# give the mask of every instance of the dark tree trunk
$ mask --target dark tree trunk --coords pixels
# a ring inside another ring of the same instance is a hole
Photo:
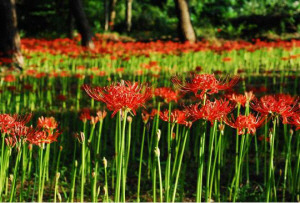
[[[93,45],[92,36],[93,36],[89,25],[88,20],[85,14],[81,0],[69,0],[70,9],[74,17],[76,25],[77,25],[79,33],[81,34],[82,40],[81,42],[83,47],[84,46],[90,48],[94,48],[94,43]]]
[[[126,0],[126,31],[129,32],[131,31],[132,23],[132,4],[133,0]]]
[[[17,20],[16,9],[15,0],[0,0],[0,57],[2,54],[2,57],[12,58],[13,60],[16,64],[19,69],[24,65],[24,61],[23,57],[21,53],[20,38],[17,28]]]
[[[105,14],[105,20],[104,27],[104,31],[108,31],[109,25],[109,4],[108,0],[104,0]]]
[[[191,22],[190,17],[188,5],[188,0],[173,0],[175,1],[176,9],[178,17],[179,22],[178,26],[179,30],[179,35],[181,40],[184,41],[196,42],[196,35]]]
[[[69,10],[68,14],[67,23],[68,30],[67,31],[67,35],[69,38],[73,38],[74,36],[74,19],[71,11]]]
[[[117,0],[110,0],[110,13],[109,20],[110,18],[109,22],[109,26],[110,30],[113,30],[114,26],[114,23],[116,15],[115,7],[117,2]]]

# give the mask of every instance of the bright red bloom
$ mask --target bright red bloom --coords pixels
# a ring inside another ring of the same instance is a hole
[[[186,107],[185,112],[186,110],[187,115],[194,121],[201,119],[204,119],[210,121],[212,125],[216,120],[221,121],[229,113],[233,110],[233,106],[229,101],[225,100],[216,100],[213,102],[207,100],[205,104],[205,105],[200,108],[199,109],[200,103]]]
[[[247,130],[247,133],[251,134],[255,134],[258,127],[260,127],[266,118],[266,116],[262,117],[256,117],[252,114],[247,115],[249,116],[241,115],[239,115],[235,121],[232,115],[232,120],[231,120],[227,118],[225,119],[225,123],[233,128],[236,128],[238,132],[239,135],[241,135],[245,134],[245,130]]]
[[[175,110],[173,110],[170,114],[170,118],[169,116],[169,112],[170,111],[166,110],[162,112],[160,112],[160,118],[165,121],[168,122],[175,123],[179,124],[186,125],[188,124],[188,120],[187,122],[188,117],[187,117],[185,112],[177,109]]]
[[[95,100],[104,102],[109,110],[113,111],[112,117],[119,111],[123,111],[127,110],[132,111],[135,116],[136,112],[136,109],[141,106],[143,106],[146,101],[151,97],[151,91],[149,87],[145,85],[142,85],[136,82],[132,83],[128,81],[121,81],[123,82],[116,83],[109,86],[103,87],[98,87],[92,88],[88,85],[84,85],[83,87],[89,96]]]
[[[189,91],[193,92],[196,96],[197,97],[202,98],[206,93],[208,94],[212,94],[217,93],[221,90],[225,90],[233,87],[238,81],[239,77],[237,76],[233,77],[232,80],[228,81],[228,79],[226,79],[222,81],[216,79],[214,74],[194,74],[190,81],[185,82],[181,81],[178,77],[173,77],[171,81],[183,91]]]
[[[178,96],[178,92],[173,91],[171,88],[165,87],[159,87],[161,88],[156,88],[154,92],[154,94],[155,96],[163,98],[168,104],[170,102],[173,101],[177,102],[179,98]]]
[[[23,126],[29,122],[30,120],[32,115],[30,114],[27,115],[22,117],[22,116],[6,114],[0,114],[0,129],[2,133],[10,133],[12,128],[15,126]]]
[[[86,109],[82,109],[82,111],[79,117],[81,121],[85,123],[87,120],[91,120],[90,110],[85,108]]]
[[[34,129],[36,130],[32,130],[32,132],[28,133],[28,135],[26,137],[26,141],[30,143],[30,144],[34,144],[39,146],[44,143],[47,144],[49,144],[53,142],[57,141],[58,136],[61,134],[61,131],[57,130],[53,131],[46,130],[46,131],[38,129]]]
[[[300,114],[296,114],[298,115],[293,116],[291,121],[289,123],[296,126],[296,130],[300,130]]]
[[[52,130],[57,128],[58,124],[54,117],[45,117],[41,116],[43,117],[38,118],[38,124],[37,122],[38,127],[44,128],[45,129],[50,129]]]
[[[273,96],[271,95],[267,95],[262,97],[258,100],[254,100],[251,104],[251,108],[252,108],[256,111],[261,113],[262,115],[266,115],[270,113],[273,117],[275,115],[279,115],[282,117],[283,121],[284,124],[288,123],[287,119],[294,116],[299,109],[296,105],[297,105],[297,100],[292,101],[290,97],[285,95],[277,95]]]
[[[4,81],[7,82],[14,82],[16,79],[14,75],[8,74],[10,75],[6,75],[4,78]]]
[[[243,94],[237,94],[233,93],[233,94],[227,96],[229,100],[233,101],[240,104],[241,106],[245,106],[246,103],[252,101],[255,97],[252,91],[248,92],[245,92],[244,96]]]

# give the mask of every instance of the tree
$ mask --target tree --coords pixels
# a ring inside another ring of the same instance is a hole
[[[126,0],[126,31],[129,32],[131,31],[132,23],[132,4],[133,0]]]
[[[11,58],[14,60],[12,61],[16,63],[17,68],[21,69],[24,64],[24,60],[22,55],[21,53],[20,38],[17,27],[17,22],[16,7],[15,0],[0,0],[0,50],[0,54],[4,57]]]
[[[92,35],[92,33],[89,25],[88,20],[85,14],[81,0],[69,0],[69,3],[70,9],[74,17],[76,25],[77,25],[79,33],[81,34],[82,39],[81,44],[86,47],[92,49],[94,48],[94,44],[92,40],[93,33]]]
[[[117,0],[110,0],[110,16],[109,20],[110,18],[109,22],[110,30],[113,30],[114,23],[116,15],[115,7],[116,7]]]
[[[180,39],[183,41],[196,42],[196,35],[191,22],[190,17],[188,5],[188,0],[174,0],[175,2],[176,9],[178,18],[178,26]]]

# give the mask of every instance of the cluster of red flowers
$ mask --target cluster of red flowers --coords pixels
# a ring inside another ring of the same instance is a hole
[[[151,88],[146,85],[141,85],[137,82],[133,83],[126,81],[121,81],[123,82],[113,84],[109,86],[105,87],[98,87],[92,88],[88,85],[84,85],[83,87],[89,96],[98,101],[102,101],[102,102],[106,103],[108,109],[113,111],[112,118],[118,111],[128,111],[133,112],[134,116],[136,113],[136,109],[144,104],[151,96]]]
[[[119,58],[123,60],[129,60],[132,55],[140,56],[143,55],[149,58],[149,53],[175,54],[182,53],[206,51],[211,50],[219,53],[220,52],[245,49],[250,52],[260,49],[268,48],[269,49],[280,47],[280,48],[289,49],[300,46],[300,41],[298,40],[265,42],[258,39],[253,41],[253,43],[242,41],[227,41],[218,43],[214,43],[206,41],[201,41],[192,44],[187,42],[185,43],[180,43],[172,41],[165,41],[143,42],[137,42],[107,41],[107,37],[103,35],[98,35],[94,40],[95,48],[92,50],[88,50],[80,46],[78,42],[81,38],[79,37],[72,39],[58,39],[52,40],[23,38],[21,41],[23,50],[27,53],[32,53],[37,52],[41,54],[44,53],[50,53],[54,55],[61,54],[74,58],[81,56],[83,57],[96,56],[108,54],[112,56],[112,60]],[[223,61],[231,61],[229,57],[223,59]],[[287,57],[288,59],[295,58],[295,56]],[[106,44],[102,42],[106,40]]]
[[[159,117],[164,121],[174,123],[190,126],[192,122],[201,119],[208,121],[213,125],[215,121],[224,122],[228,125],[238,130],[238,134],[246,134],[244,133],[254,134],[259,126],[260,127],[267,118],[273,118],[277,116],[282,118],[284,124],[288,123],[296,126],[296,129],[300,129],[300,112],[297,98],[285,94],[271,95],[263,96],[258,100],[252,92],[246,92],[242,95],[233,93],[225,95],[229,100],[221,99],[212,101],[207,97],[203,97],[216,93],[220,90],[230,89],[238,82],[238,77],[233,77],[233,79],[227,79],[223,81],[216,79],[213,74],[194,74],[190,82],[183,82],[176,77],[173,77],[172,80],[177,87],[182,91],[187,92],[192,92],[202,101],[192,105],[186,106],[184,110],[175,109],[170,112],[166,110],[159,113]],[[108,109],[113,111],[113,117],[117,112],[127,110],[131,111],[135,114],[137,108],[144,105],[147,100],[151,97],[150,87],[141,85],[137,83],[126,82],[122,81],[121,83],[117,83],[106,87],[100,87],[90,88],[87,84],[83,87],[91,98],[106,103]],[[173,101],[177,102],[178,98],[178,92],[174,91],[170,88],[163,87],[157,89],[153,92],[155,96],[162,97],[167,103]],[[230,120],[227,115],[234,110],[236,103],[243,107],[251,108],[261,115],[256,117],[251,113],[244,115],[239,115],[235,120],[232,114]],[[150,114],[143,110],[142,116],[144,123],[148,122],[149,118],[153,119],[154,116],[157,115],[157,110],[154,108]],[[81,119],[89,119],[89,113],[81,113]]]
[[[0,114],[0,128],[1,132],[5,138],[6,144],[12,147],[19,143],[25,142],[39,146],[44,143],[51,143],[57,140],[58,136],[62,133],[57,129],[58,125],[53,117],[47,118],[49,117],[39,117],[38,122],[36,129],[32,126],[25,126],[31,119],[32,115],[30,114],[22,117],[22,116],[6,114]]]

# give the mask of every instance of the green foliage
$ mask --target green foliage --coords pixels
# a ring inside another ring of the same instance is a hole
[[[248,39],[255,37],[259,37],[271,32],[277,35],[285,33],[294,33],[299,31],[300,13],[300,4],[298,0],[189,0],[191,20],[199,37],[209,37],[236,38],[236,37]],[[70,27],[69,12],[67,0],[57,1],[45,0],[41,1],[35,0],[29,2],[28,0],[18,2],[18,9],[19,25],[22,31],[25,36],[35,36],[51,37],[66,36],[68,32],[66,28]],[[132,29],[131,36],[140,36],[146,39],[151,37],[167,35],[177,36],[177,25],[178,21],[176,13],[174,0],[134,0],[132,11]],[[104,1],[92,0],[83,0],[85,10],[91,26],[94,32],[103,32],[104,28],[105,14]],[[125,18],[126,8],[126,0],[118,0],[116,7],[116,17],[114,27],[114,31],[122,34],[126,34]]]

